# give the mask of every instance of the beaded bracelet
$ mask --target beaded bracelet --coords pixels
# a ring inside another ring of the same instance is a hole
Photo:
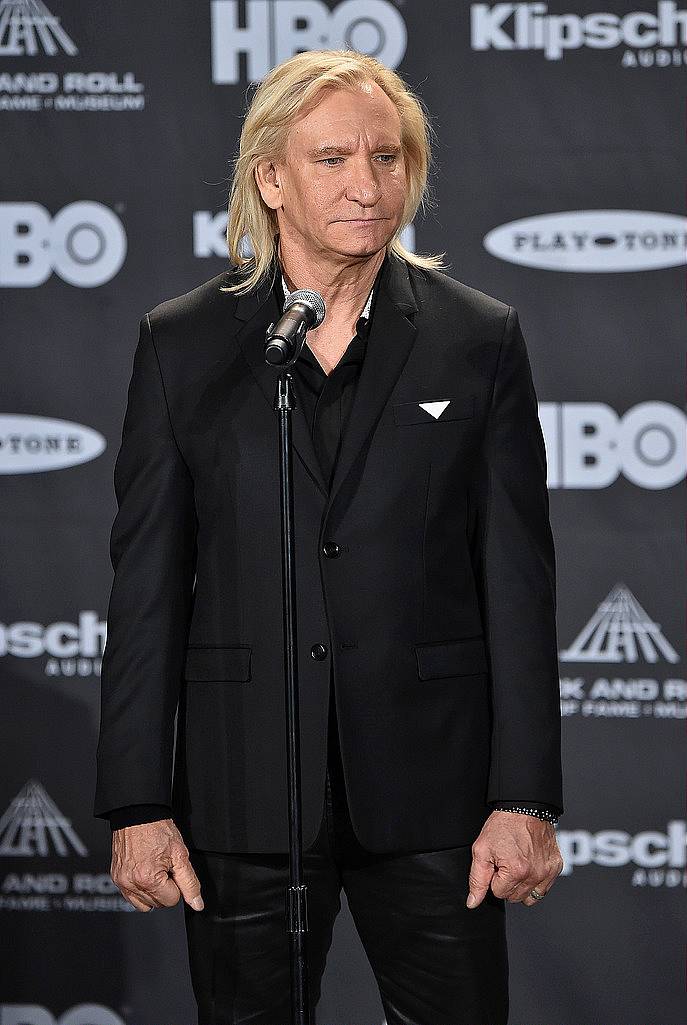
[[[513,812],[532,815],[546,821],[556,824],[559,817],[552,812],[547,810],[527,807],[501,807],[498,805],[493,805],[492,810],[512,811]]]

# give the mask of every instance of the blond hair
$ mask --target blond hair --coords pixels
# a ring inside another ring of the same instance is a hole
[[[405,161],[408,189],[400,224],[385,248],[417,267],[440,268],[444,255],[418,255],[407,250],[400,241],[400,234],[416,215],[418,208],[433,204],[428,178],[431,156],[430,141],[433,131],[421,100],[397,74],[370,56],[350,50],[316,50],[297,54],[273,68],[256,89],[243,123],[238,156],[235,160],[229,195],[226,239],[230,261],[239,269],[251,268],[238,283],[223,287],[223,291],[242,293],[252,290],[266,274],[278,252],[278,224],[276,212],[264,203],[255,178],[255,168],[262,159],[278,160],[284,158],[288,132],[292,124],[308,105],[315,106],[320,93],[327,88],[350,88],[367,81],[375,82],[394,103],[401,121],[401,143]],[[253,256],[244,252],[244,238],[250,240]]]

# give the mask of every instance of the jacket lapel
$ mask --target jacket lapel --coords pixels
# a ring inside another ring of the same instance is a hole
[[[417,333],[417,328],[409,318],[418,310],[410,282],[408,264],[391,253],[387,258],[379,280],[379,291],[373,311],[364,358],[334,472],[329,499],[328,514],[339,491],[365,444],[371,436],[407,360]]]
[[[256,379],[264,398],[273,410],[279,375],[278,369],[266,363],[264,357],[265,336],[269,325],[277,320],[281,313],[273,288],[273,270],[253,292],[238,297],[234,316],[239,324],[239,330],[236,339]],[[297,404],[291,419],[293,447],[308,473],[326,499],[328,490],[322,475],[312,438],[301,406]],[[275,441],[277,416],[274,410],[275,426]]]
[[[418,328],[408,318],[418,311],[410,281],[408,265],[393,254],[389,254],[379,277],[379,292],[375,303],[363,361],[348,421],[342,439],[330,491],[324,481],[305,416],[300,406],[295,409],[292,418],[292,436],[294,448],[310,476],[328,502],[327,513],[365,443],[371,436],[412,348]],[[275,264],[271,271],[253,292],[238,297],[234,314],[238,328],[236,339],[269,406],[273,408],[279,372],[264,361],[264,344],[267,328],[281,313],[272,287],[276,268]]]

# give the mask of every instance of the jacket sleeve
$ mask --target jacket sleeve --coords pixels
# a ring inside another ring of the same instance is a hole
[[[550,805],[545,803],[528,801],[529,802],[509,801],[503,800],[501,801],[489,802],[493,807],[498,809],[507,810],[514,808],[522,808],[531,811],[542,811],[547,812],[557,817],[561,814],[562,810],[557,806]]]
[[[556,617],[556,573],[554,545],[549,517],[546,454],[528,353],[516,310],[509,306],[498,357],[484,439],[471,487],[474,521],[473,561],[489,662],[493,719],[488,789],[484,800],[540,803],[563,812],[560,703]]]
[[[102,660],[100,730],[96,756],[97,772],[94,806],[94,817],[107,818],[110,809],[135,804],[171,804],[175,716],[183,671],[183,661],[192,604],[197,531],[192,478],[175,440],[149,314],[141,320],[119,450],[114,467],[114,485],[118,506],[110,537],[110,555],[114,574],[107,615],[107,638]]]
[[[136,804],[110,810],[107,816],[112,831],[128,826],[153,822],[173,817],[172,809],[166,805],[148,804]]]

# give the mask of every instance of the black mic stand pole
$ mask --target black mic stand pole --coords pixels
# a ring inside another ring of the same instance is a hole
[[[282,539],[282,582],[284,625],[284,657],[286,688],[287,763],[289,837],[289,885],[286,896],[286,916],[290,941],[292,1025],[310,1025],[307,954],[307,887],[303,881],[302,860],[301,786],[300,765],[300,724],[299,720],[294,518],[293,510],[292,447],[291,413],[296,406],[288,367],[294,363],[301,348],[296,345],[295,358],[280,367],[274,406],[278,416]]]

